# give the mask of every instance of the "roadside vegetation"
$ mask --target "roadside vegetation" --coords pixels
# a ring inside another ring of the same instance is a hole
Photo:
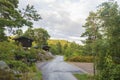
[[[34,72],[33,74],[34,76],[33,75],[32,80],[42,80],[42,74],[38,69],[35,74]]]
[[[93,62],[93,55],[92,57],[91,53],[86,53],[85,48],[86,50],[85,46],[77,44],[78,43],[73,42],[69,42],[65,40],[49,40],[48,43],[51,47],[51,49],[50,49],[53,54],[56,55],[64,55],[64,57],[66,61],[77,62]]]
[[[35,63],[42,60],[42,57],[45,59],[49,59],[49,56],[46,57],[45,54],[46,52],[41,49],[41,46],[47,44],[47,41],[49,38],[50,37],[46,30],[45,30],[41,28],[33,29],[33,21],[37,21],[41,19],[41,18],[40,14],[38,14],[34,7],[35,6],[30,5],[26,5],[26,7],[25,8],[21,10],[18,8],[19,0],[0,0],[0,80],[37,80],[41,80],[42,75],[40,71],[41,70],[38,70]],[[22,36],[33,39],[34,41],[32,45],[32,47],[27,48],[23,48],[23,47],[21,44],[21,43],[14,41],[14,38],[20,37]],[[23,33],[22,29],[20,29],[24,26],[27,26],[28,28],[28,30]],[[11,36],[6,36],[5,30],[6,31],[8,31],[10,35]],[[41,57],[40,55],[44,55]]]
[[[7,79],[11,78],[11,80],[16,80],[18,77],[18,79],[20,78],[22,80],[30,80],[31,78],[35,78],[35,80],[40,80],[41,76],[41,74],[39,70],[37,68],[35,64],[37,60],[38,61],[40,60],[41,62],[41,59],[39,55],[40,53],[44,55],[44,51],[43,51],[40,49],[31,48],[27,50],[24,50],[22,46],[19,45],[19,47],[15,42],[11,42],[5,41],[4,42],[0,42],[0,61],[2,61],[6,62],[9,67],[8,71],[6,68],[1,70],[0,75],[0,79],[4,80],[4,79],[8,80]],[[5,65],[1,65],[0,68],[3,66]],[[5,74],[7,75],[4,75]]]
[[[74,74],[75,77],[79,80],[94,80],[94,79],[93,75],[83,74]]]
[[[105,2],[99,5],[98,9],[94,12],[92,10],[89,15],[84,26],[83,27],[87,30],[80,36],[85,37],[87,37],[88,38],[84,41],[86,49],[88,49],[89,53],[93,53],[92,54],[94,57],[94,62],[95,66],[94,66],[96,70],[95,77],[96,80],[119,80],[120,78],[120,70],[117,69],[120,69],[120,62],[119,64],[120,56],[120,24],[119,26],[120,20],[120,8],[116,1],[112,0],[112,1]]]

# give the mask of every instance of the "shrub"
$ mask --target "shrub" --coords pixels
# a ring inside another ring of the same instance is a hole
[[[14,76],[13,72],[1,69],[0,70],[0,80],[15,80],[14,77]]]
[[[26,58],[26,52],[24,50],[18,49],[17,49],[14,54],[15,54],[15,60],[21,60]]]
[[[93,62],[93,57],[91,56],[71,56],[66,58],[67,61],[80,62]]]
[[[32,67],[31,65],[30,69],[32,72],[37,72],[37,68],[35,64],[32,64]]]
[[[32,49],[24,50],[22,46],[15,45],[14,43],[10,42],[0,42],[0,60],[5,61],[8,65],[9,66],[11,71],[9,72],[10,71],[6,71],[0,70],[0,80],[15,80],[16,77],[18,80],[18,77],[23,78],[27,78],[25,77],[30,73],[36,72],[37,70],[36,71],[35,61],[37,61],[38,57],[38,52],[39,54],[40,50],[31,48]],[[29,80],[31,79],[26,79]],[[25,79],[21,79],[23,80]],[[28,62],[29,61],[31,62]],[[28,65],[29,64],[31,65]]]
[[[0,60],[14,60],[14,55],[15,57],[14,52],[17,48],[17,46],[9,42],[0,42]]]
[[[29,70],[29,66],[26,65],[28,64],[26,64],[21,61],[11,60],[13,61],[7,61],[8,64],[10,68],[16,71],[22,72],[22,73],[30,71]]]
[[[75,77],[79,80],[94,80],[94,76],[86,74],[74,74]]]

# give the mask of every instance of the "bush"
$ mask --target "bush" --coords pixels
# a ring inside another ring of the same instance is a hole
[[[38,50],[31,48],[31,49],[26,51],[26,55],[27,59],[37,59],[38,54]]]
[[[15,80],[16,77],[18,80],[18,77],[23,78],[26,78],[28,74],[33,73],[35,73],[37,71],[36,67],[34,63],[36,62],[38,58],[38,54],[40,51],[41,50],[30,48],[32,49],[24,50],[22,46],[15,45],[14,43],[10,42],[0,42],[0,60],[5,61],[8,65],[9,66],[11,71],[9,72],[10,71],[6,71],[0,70],[0,80]],[[31,79],[26,79],[29,80]],[[23,80],[25,79],[21,79]]]
[[[66,58],[67,61],[78,62],[93,62],[93,57],[91,56],[71,56]]]
[[[31,65],[30,69],[32,72],[37,72],[37,68],[35,64],[32,64],[32,67]]]
[[[120,65],[115,63],[114,62],[112,59],[113,58],[109,55],[106,55],[105,58],[105,60],[103,64],[101,64],[103,68],[98,68],[98,71],[96,76],[96,80],[120,80]],[[99,67],[100,67],[100,66],[99,65]],[[106,74],[107,74],[107,75],[106,76]]]
[[[14,76],[13,72],[1,69],[0,70],[0,80],[15,80],[14,77]]]
[[[94,76],[89,75],[85,74],[74,74],[75,77],[79,80],[94,80]]]
[[[14,60],[14,55],[15,57],[14,52],[17,48],[17,46],[12,43],[8,42],[0,42],[0,60]]]
[[[30,71],[29,70],[29,66],[26,65],[28,64],[26,64],[21,61],[18,61],[15,60],[11,61],[7,61],[7,63],[11,69],[16,70],[14,71],[18,71],[22,73]]]
[[[26,52],[24,50],[18,49],[17,49],[14,54],[15,54],[15,60],[21,60],[26,58]]]

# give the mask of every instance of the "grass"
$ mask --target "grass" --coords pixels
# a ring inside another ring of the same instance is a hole
[[[42,80],[42,73],[39,71],[37,71],[34,76],[32,80]]]
[[[35,64],[31,64],[33,65],[30,67],[31,72],[30,72],[29,76],[31,80],[42,80],[42,75],[41,71],[37,68]],[[28,80],[29,80],[29,79],[28,78]]]
[[[74,74],[75,77],[79,80],[94,80],[93,77],[93,76],[86,74]]]

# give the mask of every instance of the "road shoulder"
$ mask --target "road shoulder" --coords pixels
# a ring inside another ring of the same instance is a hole
[[[92,76],[93,72],[93,63],[89,63],[79,62],[67,62],[74,65],[78,67],[83,70],[89,74],[91,74]]]

